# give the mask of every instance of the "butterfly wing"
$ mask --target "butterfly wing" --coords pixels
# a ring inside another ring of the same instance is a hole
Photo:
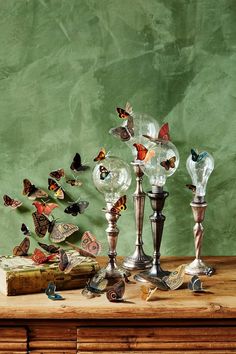
[[[203,291],[202,284],[202,283],[198,276],[196,275],[194,275],[191,279],[189,283],[188,284],[188,288],[194,292],[199,292]]]
[[[195,163],[196,161],[197,163],[198,157],[199,156],[197,152],[192,148],[191,151],[192,159]]]
[[[115,283],[112,287],[107,290],[106,295],[107,299],[111,302],[121,301],[123,300],[123,296],[125,291],[125,282],[122,280],[118,281],[120,282]]]
[[[23,241],[21,242],[19,246],[14,247],[13,251],[13,255],[16,256],[26,256],[28,255],[28,251],[30,246],[30,242],[29,237],[25,237]]]
[[[196,186],[192,184],[186,184],[186,187],[191,190],[192,190],[193,193],[197,192],[196,191]]]
[[[50,172],[49,176],[50,175],[53,179],[54,178],[58,181],[63,177],[65,176],[65,172],[64,169],[60,169],[55,171]]]
[[[79,213],[82,214],[84,213],[85,209],[89,206],[89,202],[87,201],[79,201],[78,203],[79,209]]]
[[[45,292],[47,296],[51,296],[55,295],[56,286],[53,282],[49,282],[47,287],[45,291]]]
[[[39,242],[38,241],[38,245],[42,248],[49,253],[54,254],[58,253],[60,248],[60,247],[55,246],[53,245],[49,245]]]
[[[54,203],[46,203],[43,208],[43,213],[48,216],[49,216],[52,211],[56,208],[58,208],[58,204]]]
[[[61,200],[64,199],[65,195],[64,196],[64,192],[61,186],[54,194],[54,195],[56,198]]]
[[[176,270],[172,272],[167,276],[163,277],[162,279],[167,285],[171,290],[175,290],[179,288],[183,283],[184,281],[185,269],[185,265],[180,265]]]
[[[126,204],[126,195],[122,196],[121,196],[113,206],[110,211],[114,213],[118,213],[123,210],[126,210],[127,209]]]
[[[166,123],[162,125],[158,134],[158,141],[159,139],[161,140],[170,141],[169,128],[169,127],[168,123]]]
[[[73,179],[70,179],[66,180],[66,183],[70,184],[72,186],[81,186],[82,184],[83,183],[79,180]]]
[[[5,195],[3,196],[4,204],[5,206],[9,206],[13,209],[15,209],[21,206],[22,204],[22,202],[11,198],[7,195]]]
[[[159,289],[164,291],[169,290],[169,288],[166,283],[159,278],[150,276],[145,274],[142,274],[142,278],[143,278],[150,283],[155,287]]]
[[[103,180],[105,180],[110,173],[111,172],[107,170],[105,166],[99,166],[100,175],[100,179]]]
[[[35,212],[33,213],[32,214],[33,220],[35,227],[35,231],[36,235],[40,237],[44,237],[46,234],[51,223],[47,217],[45,215],[41,214],[41,215],[36,212]]]
[[[96,238],[90,231],[85,231],[81,239],[81,247],[86,251],[95,256],[96,256],[100,253],[102,248],[101,244]]]
[[[31,183],[28,179],[24,179],[23,182],[23,189],[22,194],[24,195],[28,195],[32,189],[33,185]]]
[[[44,210],[44,207],[42,203],[38,201],[36,201],[31,204],[34,205],[36,208],[38,214],[42,214]]]
[[[97,257],[93,254],[79,247],[78,246],[67,241],[66,242],[66,243],[78,252],[81,256],[88,257],[96,258]]]
[[[118,114],[121,119],[127,119],[130,115],[127,111],[121,108],[117,107],[116,109]]]
[[[76,153],[70,166],[70,169],[74,171],[78,171],[78,170],[81,166],[81,157],[79,153]]]
[[[145,158],[148,152],[148,149],[142,144],[134,143],[133,145],[136,149],[137,151],[137,155],[136,159],[139,160],[143,161]]]
[[[59,269],[60,271],[64,271],[67,267],[69,263],[69,260],[66,252],[64,251],[66,250],[60,249],[59,252],[59,258],[60,256],[59,261]]]
[[[31,234],[27,226],[23,223],[22,222],[21,229],[22,233],[27,236],[31,236],[29,235]]]
[[[100,161],[104,159],[105,159],[106,155],[106,152],[104,148],[103,148],[99,151],[98,155],[94,158],[94,161]]]
[[[46,262],[47,262],[47,257],[40,249],[36,248],[35,249],[31,258],[32,258],[33,261],[37,264],[42,264]]]
[[[166,169],[164,170],[169,170],[170,168],[174,168],[175,166],[176,157],[175,156],[171,157],[171,158],[164,161],[160,162],[160,165]]]
[[[151,160],[155,155],[155,151],[151,149],[152,150],[148,150],[146,157],[145,156],[144,161],[145,163]]]
[[[54,224],[51,230],[49,230],[50,232],[50,238],[52,242],[59,243],[63,241],[75,232],[79,230],[78,226],[73,224],[59,223],[54,223]]]

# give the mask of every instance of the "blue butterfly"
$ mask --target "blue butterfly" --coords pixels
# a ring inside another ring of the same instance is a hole
[[[64,300],[64,299],[60,294],[56,293],[55,294],[56,286],[53,282],[49,282],[47,287],[45,291],[46,294],[50,300]]]
[[[204,158],[208,156],[208,153],[206,151],[202,152],[199,154],[192,148],[191,151],[192,156],[192,160],[195,162],[199,162],[204,159]]]

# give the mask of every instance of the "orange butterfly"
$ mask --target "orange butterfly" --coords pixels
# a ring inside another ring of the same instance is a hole
[[[157,137],[153,137],[144,134],[143,136],[149,139],[150,141],[155,142],[162,142],[163,140],[166,141],[170,141],[169,127],[168,123],[166,123],[162,125],[160,129]]]
[[[34,252],[31,258],[36,264],[41,264],[46,263],[53,259],[54,257],[55,259],[56,254],[45,255],[40,249],[36,248],[35,248]]]
[[[50,178],[48,178],[48,189],[52,191],[54,191],[54,196],[59,199],[64,199],[64,192],[61,186],[58,185],[57,182]]]
[[[139,160],[146,162],[148,161],[155,156],[155,151],[153,150],[148,150],[144,145],[135,143],[136,144],[133,144],[137,151],[137,155],[136,159]]]
[[[119,214],[120,211],[125,210],[127,209],[126,202],[126,195],[122,196],[116,201],[116,202],[113,206],[110,211],[113,213],[115,213]]]
[[[100,161],[106,158],[106,152],[104,148],[101,148],[101,149],[98,154],[94,159],[94,161]]]
[[[36,201],[31,204],[34,205],[36,207],[38,214],[42,214],[42,213],[48,216],[52,211],[54,209],[58,207],[58,204],[54,203],[42,203],[38,201]]]
[[[175,166],[176,157],[175,156],[171,157],[171,158],[164,161],[160,162],[160,165],[166,169],[164,170],[169,170],[170,168],[174,168]]]
[[[122,119],[126,119],[132,115],[133,113],[132,107],[129,102],[127,102],[125,108],[126,109],[124,109],[117,107],[116,109],[120,118]]]

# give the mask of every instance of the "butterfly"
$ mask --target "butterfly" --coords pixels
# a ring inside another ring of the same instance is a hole
[[[85,287],[82,291],[82,295],[90,299],[91,298],[98,296],[100,296],[106,289],[108,282],[108,280],[103,277],[98,273],[96,274],[95,274],[93,278],[88,281]]]
[[[48,189],[52,191],[54,191],[54,196],[59,199],[64,199],[64,192],[61,186],[58,185],[57,182],[50,178],[48,178]]]
[[[126,195],[122,196],[121,196],[115,203],[112,207],[110,211],[113,213],[115,213],[119,214],[120,211],[125,210],[127,209],[126,202]]]
[[[40,249],[36,248],[35,249],[31,257],[31,258],[36,264],[40,264],[47,263],[53,259],[54,257],[55,259],[55,254],[46,255],[45,253],[40,250]]]
[[[196,191],[196,186],[192,184],[186,184],[186,187],[192,191],[194,194]]]
[[[153,277],[147,274],[142,274],[142,278],[149,282],[150,283],[156,288],[164,291],[169,290],[169,288],[167,284],[161,279],[157,277]]]
[[[35,185],[31,184],[31,183],[28,179],[24,179],[23,182],[23,195],[27,195],[28,198],[32,200],[36,199],[37,198],[47,198],[48,196],[48,194],[44,191],[43,190],[36,187]]]
[[[73,224],[65,223],[56,223],[55,220],[51,221],[44,215],[42,213],[41,215],[36,212],[35,211],[32,215],[35,227],[35,231],[36,235],[40,237],[44,237],[46,235],[47,231],[49,232],[51,241],[57,243],[64,241],[64,240],[75,232],[79,230],[78,226]]]
[[[66,243],[69,245],[78,252],[79,252],[79,254],[86,257],[90,257],[94,258],[100,253],[102,249],[102,245],[90,231],[85,231],[81,239],[81,247],[79,247],[67,241]]]
[[[80,180],[74,179],[67,179],[66,182],[67,183],[71,185],[72,186],[82,186],[82,182]]]
[[[90,167],[88,166],[82,165],[81,161],[81,157],[79,153],[76,153],[70,166],[70,168],[71,170],[79,172],[80,171],[84,171],[88,169]]]
[[[69,254],[62,249],[60,249],[59,252],[59,265],[58,263],[59,270],[65,273],[69,273],[73,268],[83,262],[85,260],[81,257],[78,257],[78,253],[74,254]]]
[[[22,222],[21,229],[21,230],[24,235],[29,236],[31,235],[30,231],[27,226],[23,223]]]
[[[58,245],[58,247],[51,244],[49,245],[39,242],[38,241],[38,245],[42,248],[49,253],[54,254],[52,253],[56,254],[54,253],[59,253],[59,251],[60,247]]]
[[[140,289],[141,291],[141,299],[147,301],[151,300],[153,296],[156,292],[158,289],[157,287],[153,288],[145,287],[147,286],[142,285]]]
[[[134,126],[133,117],[131,116],[130,115],[126,121],[125,125],[119,127],[113,128],[109,131],[113,136],[116,136],[122,140],[120,141],[128,141],[132,138],[130,137],[134,137]]]
[[[199,162],[204,159],[204,158],[208,156],[208,153],[205,151],[199,154],[192,148],[191,150],[192,160],[195,162]]]
[[[106,169],[107,168],[103,166],[99,166],[100,175],[100,179],[103,180],[105,180],[107,178],[111,171],[109,171]]]
[[[30,246],[30,241],[29,237],[26,236],[20,244],[19,246],[14,247],[13,251],[13,255],[16,256],[26,256],[28,255],[28,251]]]
[[[48,216],[52,211],[53,210],[58,207],[58,204],[54,203],[44,203],[44,202],[42,203],[38,201],[36,201],[31,204],[34,205],[36,207],[38,215],[39,214],[44,214]]]
[[[137,156],[136,159],[139,160],[146,162],[150,160],[151,158],[155,156],[155,151],[153,150],[148,150],[144,145],[135,143],[135,144],[132,145],[136,148],[137,152]]]
[[[126,119],[132,115],[133,114],[133,110],[132,107],[129,102],[127,102],[125,108],[126,109],[124,109],[117,107],[116,109],[118,114],[121,119]]]
[[[120,281],[116,283],[112,286],[106,291],[106,295],[107,299],[111,302],[123,301],[124,300],[123,298],[125,291],[125,282],[121,279]]]
[[[166,169],[164,170],[169,170],[171,168],[175,168],[175,165],[176,157],[175,156],[171,157],[171,158],[164,161],[160,162],[160,165]]]
[[[205,271],[204,273],[208,276],[210,277],[211,276],[215,273],[215,269],[212,267],[208,267]]]
[[[157,137],[153,137],[144,134],[143,136],[153,142],[159,142],[168,141],[172,140],[170,138],[169,131],[169,127],[168,123],[166,123],[162,125],[160,129]]]
[[[202,283],[198,276],[196,275],[194,275],[191,279],[188,284],[188,289],[193,291],[194,292],[204,292],[204,289],[202,287]]]
[[[163,277],[162,279],[169,288],[171,290],[175,290],[179,288],[183,283],[184,282],[185,268],[185,264],[181,265],[168,275]]]
[[[84,213],[85,209],[89,206],[89,202],[85,201],[78,201],[80,202],[76,202],[70,205],[66,208],[65,208],[64,212],[73,216],[77,216],[79,212],[79,214],[80,214]]]
[[[11,198],[7,195],[5,195],[3,196],[4,204],[7,208],[9,206],[13,209],[15,209],[21,206],[22,204],[22,202]]]
[[[47,287],[45,291],[45,293],[51,301],[52,300],[64,300],[64,298],[60,295],[61,294],[55,293],[56,289],[56,285],[52,282],[49,282]]]
[[[59,169],[51,172],[50,173],[49,175],[53,178],[54,178],[58,181],[63,177],[65,176],[65,172],[64,169]]]
[[[104,148],[101,148],[101,149],[98,154],[94,159],[94,161],[100,161],[106,158],[106,152]]]

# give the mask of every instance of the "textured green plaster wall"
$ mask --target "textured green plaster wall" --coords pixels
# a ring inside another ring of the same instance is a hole
[[[121,143],[108,134],[108,130],[119,123],[114,110],[116,106],[123,106],[127,100],[131,102],[136,111],[148,113],[160,122],[169,122],[173,141],[179,149],[181,161],[178,171],[168,181],[166,187],[170,193],[165,209],[166,221],[162,246],[162,255],[193,255],[192,215],[189,205],[192,194],[183,187],[190,181],[185,166],[185,162],[191,147],[208,150],[215,157],[215,169],[209,180],[207,195],[208,207],[204,224],[205,234],[203,254],[222,255],[236,254],[235,241],[236,200],[235,196],[236,130],[236,87],[235,83],[236,67],[236,0],[24,0],[0,0],[0,169],[1,195],[6,193],[23,201],[25,207],[14,211],[1,205],[1,221],[0,254],[10,253],[13,246],[22,240],[20,226],[23,221],[33,230],[31,202],[21,195],[23,178],[28,178],[38,186],[47,188],[48,172],[63,166],[68,173],[72,157],[78,151],[92,167],[92,160],[102,146],[130,162],[132,157],[126,145]],[[82,174],[83,188],[69,190],[73,198],[86,199],[91,203],[85,214],[74,219],[63,212],[65,204],[60,203],[61,207],[53,214],[63,221],[76,222],[80,227],[80,235],[71,236],[72,241],[78,241],[83,230],[90,229],[104,244],[103,254],[107,253],[104,216],[101,210],[104,205],[103,197],[94,189],[90,171]],[[129,254],[133,249],[135,235],[132,201],[133,183],[128,193],[128,209],[119,220],[120,234],[118,242],[118,254]],[[148,216],[152,213],[147,199],[145,215],[144,238],[147,252],[153,252]],[[33,234],[31,251],[37,241]],[[149,186],[145,180],[145,191]]]

